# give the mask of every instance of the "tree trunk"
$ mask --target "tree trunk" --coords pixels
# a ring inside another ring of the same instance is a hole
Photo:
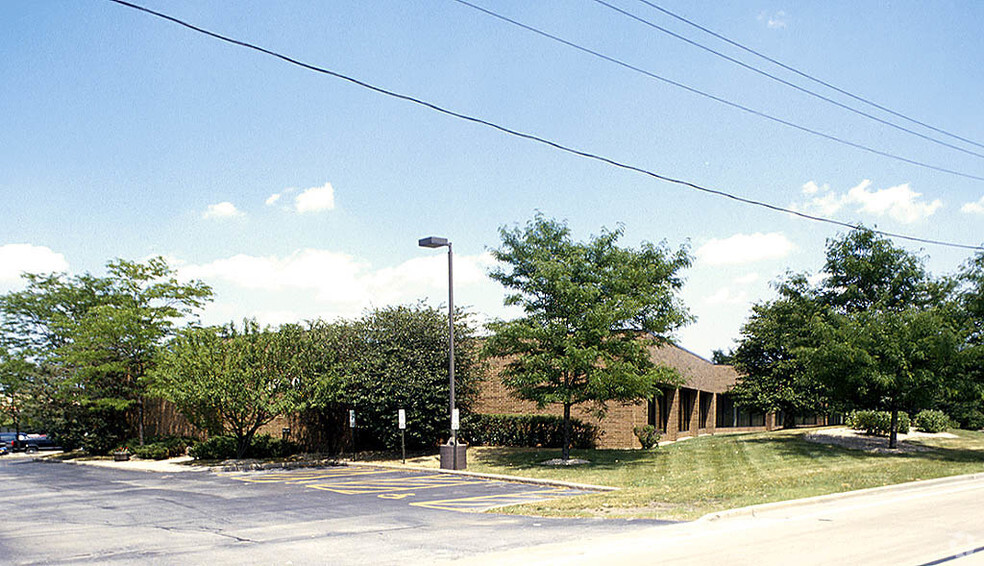
[[[564,433],[562,455],[562,459],[566,461],[570,458],[570,450],[571,440],[570,442],[571,433],[570,416],[571,404],[565,402],[564,407],[563,423]]]
[[[897,448],[898,424],[898,409],[893,407],[891,410],[890,437],[889,438],[889,448],[893,449]]]

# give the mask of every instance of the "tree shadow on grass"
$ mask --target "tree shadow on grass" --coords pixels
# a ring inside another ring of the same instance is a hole
[[[484,452],[480,458],[481,462],[489,465],[517,470],[529,470],[534,469],[547,470],[551,469],[562,470],[566,469],[591,470],[610,470],[621,469],[627,466],[651,462],[654,456],[653,451],[633,450],[571,450],[571,459],[586,459],[589,463],[572,465],[568,467],[563,465],[548,465],[543,462],[561,458],[561,449],[531,448],[503,448]]]

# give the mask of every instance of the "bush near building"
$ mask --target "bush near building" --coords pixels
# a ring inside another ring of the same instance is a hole
[[[522,447],[538,447],[561,448],[564,443],[564,420],[561,416],[547,415],[483,414],[471,414],[462,418],[462,429],[459,436],[471,444],[480,445]],[[598,437],[598,427],[575,419],[571,419],[571,443],[576,449],[593,448]]]

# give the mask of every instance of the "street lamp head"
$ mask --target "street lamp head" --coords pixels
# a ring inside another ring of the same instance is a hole
[[[437,248],[441,247],[450,246],[450,242],[447,238],[437,237],[432,236],[430,237],[423,238],[418,241],[418,245],[421,247],[432,248]]]

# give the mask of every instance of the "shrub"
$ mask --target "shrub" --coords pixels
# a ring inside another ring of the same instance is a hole
[[[237,443],[235,438],[231,436],[214,436],[191,447],[189,453],[196,459],[209,460],[234,458],[236,454]]]
[[[514,446],[521,447],[543,447],[558,448],[562,447],[564,437],[563,420],[560,416],[546,415],[473,414],[468,414],[462,420],[461,437],[476,445]],[[592,448],[598,436],[598,429],[593,425],[571,418],[571,445],[576,448]]]
[[[646,425],[644,426],[638,426],[633,428],[633,432],[638,439],[643,449],[648,450],[658,446],[658,442],[660,438],[660,434],[654,425]]]
[[[282,458],[290,456],[299,452],[300,450],[299,446],[295,443],[266,435],[257,435],[253,439],[251,444],[247,451],[247,457],[256,458]]]
[[[867,434],[883,436],[890,434],[891,418],[891,413],[887,411],[861,410],[852,412],[847,415],[846,423],[851,429],[862,431]],[[909,416],[904,412],[900,411],[898,417],[898,433],[905,434],[909,432],[910,424]]]
[[[283,458],[299,452],[301,448],[295,443],[286,441],[266,435],[258,435],[253,438],[245,456],[249,458]],[[208,460],[217,459],[231,459],[236,457],[237,445],[236,437],[231,436],[215,436],[193,446],[188,452],[196,459]]]
[[[138,441],[132,440],[126,444],[132,453],[138,457],[144,459],[148,459],[161,460],[180,456],[185,454],[189,446],[195,443],[195,440],[191,438],[174,436],[164,436],[162,437],[153,437],[147,440],[143,446],[139,446]]]
[[[936,410],[923,410],[916,415],[915,419],[915,423],[917,430],[930,433],[937,433],[946,431],[950,426],[950,419],[944,412]]]

